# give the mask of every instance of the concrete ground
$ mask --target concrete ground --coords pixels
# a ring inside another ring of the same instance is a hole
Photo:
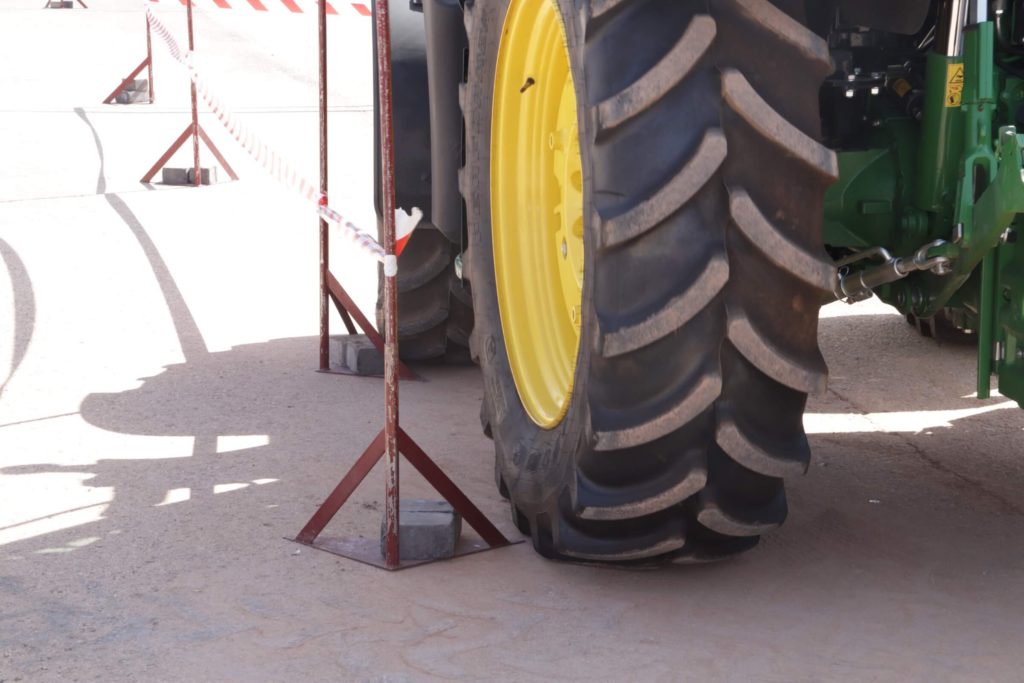
[[[103,106],[97,104],[145,54],[140,3],[92,0],[90,10],[41,10],[42,0],[7,0],[0,16],[0,288],[0,681],[177,680],[407,680],[1024,681],[1024,505],[1023,412],[1004,399],[973,400],[973,350],[923,340],[885,306],[826,307],[820,337],[833,372],[830,391],[810,405],[806,421],[817,454],[808,475],[790,484],[790,520],[749,555],[725,564],[636,573],[572,566],[542,560],[527,544],[393,575],[287,542],[381,425],[381,382],[316,374],[316,218],[259,172],[205,114],[203,123],[241,174],[242,181],[200,189],[144,187],[137,180],[187,123],[187,82],[157,45],[157,105]],[[270,11],[259,14],[238,0],[229,11],[200,0],[196,18],[200,63],[228,102],[311,177],[316,177],[315,21],[264,0]],[[430,382],[403,384],[403,424],[505,531],[512,533],[505,506],[492,486],[492,446],[478,431],[479,376],[474,369],[424,369]],[[371,225],[369,22],[342,2],[332,22],[332,202],[364,225]],[[376,535],[383,483],[377,471],[327,531],[334,535]],[[374,299],[374,266],[337,242],[334,269],[367,309]],[[152,4],[181,39],[185,18],[178,3]],[[407,467],[402,488],[407,495],[429,495],[427,486]]]

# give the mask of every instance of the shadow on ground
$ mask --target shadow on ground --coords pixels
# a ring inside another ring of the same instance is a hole
[[[0,469],[5,478],[55,472],[82,472],[83,486],[112,488],[112,501],[99,520],[4,545],[0,592],[13,600],[0,625],[12,623],[19,642],[0,640],[26,662],[46,662],[56,643],[72,639],[103,652],[189,647],[194,662],[213,656],[222,674],[315,671],[296,644],[326,637],[317,653],[345,652],[346,666],[362,654],[376,661],[397,646],[415,671],[456,676],[462,671],[459,640],[423,641],[437,620],[466,625],[465,646],[494,647],[531,633],[545,641],[556,636],[541,625],[550,613],[561,619],[640,620],[652,634],[711,613],[724,629],[736,618],[767,641],[753,647],[773,652],[779,618],[796,631],[823,633],[824,624],[836,624],[882,652],[912,619],[1008,633],[1024,602],[1019,582],[1024,566],[1022,512],[1015,495],[1024,488],[1018,445],[971,452],[971,444],[1020,442],[1021,410],[982,414],[914,433],[849,432],[811,435],[817,453],[809,475],[790,485],[791,519],[750,554],[728,564],[629,574],[544,562],[524,546],[387,578],[320,552],[300,563],[283,537],[294,534],[379,426],[379,381],[323,375],[311,371],[315,339],[295,338],[244,345],[170,366],[132,391],[88,395],[80,410],[88,424],[115,433],[192,439],[191,457],[106,459],[79,468],[44,464]],[[490,443],[475,432],[479,380],[474,369],[435,370],[428,385],[405,385],[407,424],[447,430],[442,442],[459,443],[440,462],[494,520],[509,528],[505,508],[490,482]],[[855,401],[875,410],[949,411],[977,406],[974,400],[930,394],[926,382],[893,405],[908,385],[879,348],[910,332],[898,319],[884,316],[823,323],[824,337],[847,333],[847,324],[866,336],[856,352],[881,360],[884,372],[866,399],[848,377],[857,376],[857,358],[831,357],[840,389],[811,406],[811,414],[851,412]],[[343,535],[371,534],[379,520],[378,487],[371,484],[340,515],[333,532]],[[813,645],[791,651],[805,671],[845,658],[846,640],[818,636]],[[507,675],[544,672],[544,662],[495,655]],[[964,658],[942,630],[924,647],[936,649],[934,662]],[[933,354],[932,342],[913,338],[908,353]],[[954,351],[946,363],[969,363],[974,356]],[[969,606],[986,604],[983,627]],[[189,499],[169,503],[168,495],[184,489]],[[1004,647],[991,639],[971,652]],[[226,652],[246,652],[241,659],[220,660]],[[387,599],[372,589],[389,585]],[[385,619],[382,608],[403,616]]]
[[[318,502],[376,431],[379,416],[366,406],[366,387],[379,394],[378,380],[319,375],[310,370],[315,338],[292,338],[239,346],[224,352],[194,354],[192,360],[170,367],[128,392],[89,395],[80,406],[83,419],[106,431],[157,437],[185,437],[192,440],[191,457],[99,460],[94,466],[70,467],[43,464],[0,469],[5,477],[55,472],[80,472],[89,476],[82,485],[113,488],[113,500],[96,526],[106,530],[74,528],[8,546],[8,552],[66,545],[82,535],[102,536],[137,525],[140,516],[166,516],[177,524],[184,513],[197,528],[192,540],[214,547],[219,527],[222,514],[253,519],[246,533],[266,534],[259,519],[280,506],[308,509]],[[816,454],[810,477],[791,483],[793,520],[778,536],[801,543],[793,527],[823,514],[836,514],[847,494],[883,477],[882,493],[863,495],[864,501],[883,495],[890,499],[934,501],[937,488],[947,502],[953,493],[967,494],[954,508],[965,521],[977,514],[977,526],[990,525],[989,514],[1024,515],[1024,507],[1012,493],[1024,489],[1024,469],[1015,448],[971,454],[968,465],[961,451],[979,442],[978,431],[991,440],[994,430],[1005,429],[1004,443],[1021,438],[1024,416],[1016,407],[958,419],[957,411],[972,411],[984,404],[963,395],[938,395],[925,377],[904,377],[900,371],[916,357],[939,358],[945,367],[974,363],[972,348],[943,347],[921,338],[898,319],[888,315],[823,319],[822,337],[857,335],[854,355],[839,356],[827,348],[834,375],[829,395],[811,404],[809,414],[835,414],[921,411],[925,425],[934,410],[934,424],[914,431],[880,434],[854,425],[846,432],[811,434]],[[434,404],[419,404],[413,412],[429,415],[449,388],[459,385],[456,403],[446,400],[448,410],[468,415],[459,428],[473,430],[477,394],[475,370],[463,368],[450,382],[441,378],[416,390]],[[464,437],[475,443],[477,452],[447,465],[472,470],[477,478],[489,469],[489,443],[472,433]],[[300,501],[281,499],[277,493],[284,479],[305,492]],[[825,473],[848,472],[849,480],[829,476],[822,482]],[[473,493],[497,499],[497,493],[489,488]],[[904,354],[890,352],[893,342],[905,346]],[[934,530],[930,525],[913,533],[926,536]],[[994,399],[985,404],[1000,408],[1006,400]],[[338,383],[349,383],[353,391],[338,391]],[[293,526],[305,519],[300,514],[289,519]],[[870,361],[876,365],[861,372],[860,364]]]

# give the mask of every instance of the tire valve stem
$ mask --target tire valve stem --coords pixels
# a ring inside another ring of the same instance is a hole
[[[520,94],[524,93],[537,82],[535,80],[533,77],[528,77],[523,85],[520,90]]]

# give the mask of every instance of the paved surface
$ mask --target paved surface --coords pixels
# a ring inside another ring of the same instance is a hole
[[[43,11],[36,2],[11,0],[0,9],[0,263],[0,618],[0,680],[615,680],[802,681],[847,680],[1022,681],[1024,592],[1024,413],[1001,399],[973,401],[973,351],[922,340],[879,304],[826,308],[820,334],[833,371],[829,395],[812,403],[807,419],[817,456],[807,477],[791,483],[791,520],[749,555],[727,564],[634,574],[542,561],[527,545],[391,575],[286,542],[379,427],[382,392],[378,381],[316,375],[316,220],[262,177],[219,132],[215,136],[244,180],[204,189],[146,189],[136,180],[186,124],[185,83],[161,52],[157,60],[157,106],[105,107],[96,104],[143,56],[142,19],[137,3],[93,1],[93,10]],[[197,13],[197,46],[226,99],[313,176],[316,166],[312,15],[256,14],[239,2],[233,10],[203,9]],[[493,489],[490,443],[478,432],[479,378],[473,369],[427,370],[428,383],[403,385],[403,423],[485,509],[509,529],[505,508]],[[368,24],[356,16],[332,18],[332,196],[363,223],[371,218]],[[329,532],[376,535],[382,486],[376,473]],[[338,249],[337,269],[366,307],[373,301],[373,267]],[[179,31],[185,23],[180,8],[162,1],[158,11]],[[408,467],[402,484],[411,497],[430,494]]]

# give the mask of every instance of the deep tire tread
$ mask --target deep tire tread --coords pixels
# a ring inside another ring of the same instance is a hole
[[[453,364],[466,364],[469,358],[468,337],[473,325],[472,307],[461,300],[457,289],[461,286],[454,274],[454,261],[459,249],[431,224],[424,224],[417,228],[399,259],[398,292],[399,322],[399,349],[403,361],[443,361]],[[377,329],[383,329],[383,312],[380,298],[377,299]],[[383,285],[377,290],[383,293]]]
[[[625,354],[651,344],[680,329],[702,310],[706,308],[723,289],[729,278],[729,268],[727,260],[719,255],[710,259],[691,287],[684,292],[672,298],[665,306],[642,321],[633,325],[603,333],[601,343],[602,353],[606,358]]]
[[[805,472],[810,454],[801,421],[807,393],[823,391],[828,372],[817,346],[817,304],[821,290],[830,288],[832,273],[820,244],[821,197],[838,172],[835,155],[817,141],[817,86],[832,70],[827,44],[768,0],[589,0],[583,12],[563,11],[579,20],[579,62],[595,72],[594,82],[615,91],[589,94],[588,110],[594,170],[591,223],[596,236],[594,311],[596,327],[585,387],[593,442],[558,446],[579,456],[564,467],[538,451],[532,441],[502,430],[511,410],[497,394],[479,329],[473,332],[473,350],[484,366],[486,389],[481,421],[495,439],[500,481],[510,495],[518,526],[529,528],[536,549],[545,556],[576,561],[640,564],[666,560],[685,564],[721,560],[754,547],[760,535],[784,522],[787,511],[782,477]],[[465,4],[473,73],[475,45],[496,39],[481,2]],[[637,58],[622,66],[621,38],[650,31],[660,39],[636,44]],[[473,228],[464,264],[472,282],[486,279],[473,245]],[[476,98],[472,81],[462,98],[468,130],[478,130],[474,117],[491,115],[466,109]],[[482,168],[463,169],[459,179],[469,209],[473,206],[471,182]],[[758,48],[771,49],[789,69],[756,59]],[[660,141],[657,156],[645,159],[634,143]],[[633,270],[647,276],[643,286],[628,287]],[[776,187],[783,181],[798,187],[788,194]],[[669,21],[679,34],[665,38]],[[664,122],[687,122],[670,131]],[[478,152],[472,163],[490,158]]]
[[[838,180],[838,162],[835,154],[825,146],[805,134],[774,109],[761,97],[742,73],[734,69],[726,69],[723,74],[723,98],[730,108],[765,139],[769,141],[782,153],[794,156],[817,173],[831,181]]]
[[[607,218],[598,215],[604,247],[612,247],[637,238],[654,228],[692,199],[714,176],[726,158],[726,140],[720,131],[711,130],[706,133],[696,152],[669,182],[662,186],[656,194],[643,200],[622,214]]]
[[[777,266],[811,286],[823,292],[830,293],[835,290],[836,269],[832,262],[826,258],[824,253],[818,256],[810,253],[798,244],[793,242],[780,230],[769,221],[743,188],[737,188],[730,191],[730,211],[733,222],[753,244],[757,245],[763,254]]]
[[[674,47],[656,66],[627,88],[598,105],[596,112],[598,133],[617,127],[653,106],[690,73],[711,46],[715,38],[716,26],[714,21],[706,15],[700,15],[693,20]]]

